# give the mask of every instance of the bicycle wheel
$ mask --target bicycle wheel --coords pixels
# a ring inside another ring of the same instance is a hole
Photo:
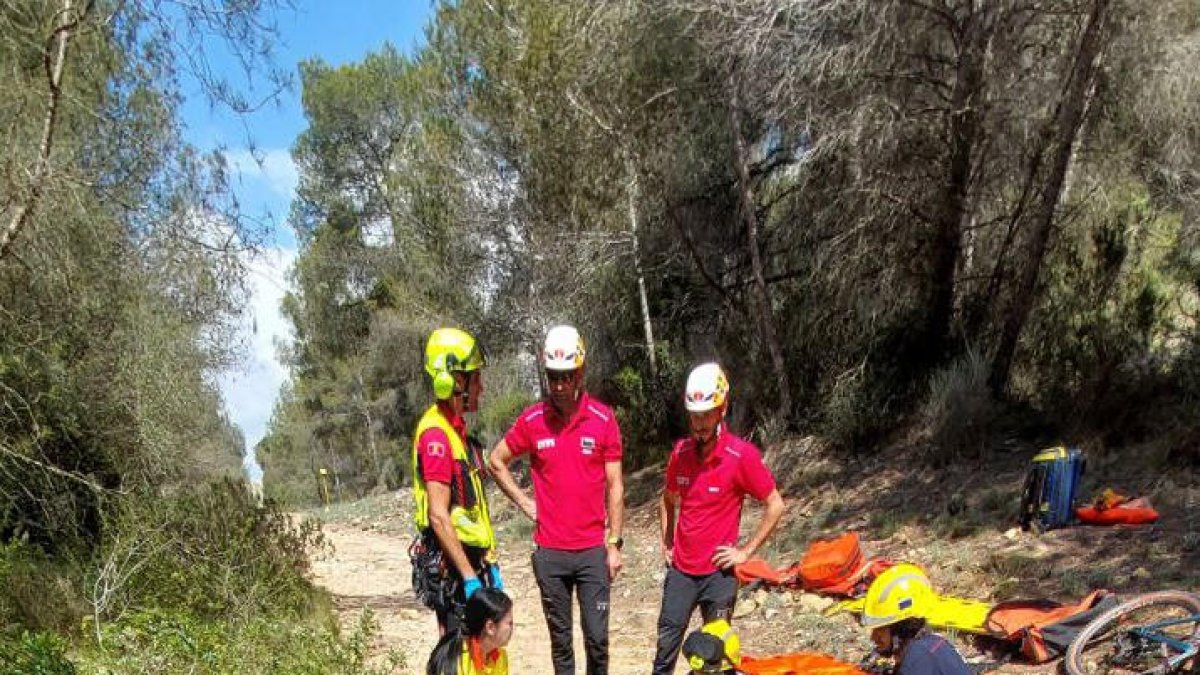
[[[1169,670],[1164,659],[1169,656],[1163,643],[1133,635],[1128,629],[1164,621],[1187,619],[1181,623],[1157,629],[1158,633],[1178,640],[1195,640],[1200,634],[1200,597],[1183,591],[1159,591],[1138,596],[1109,610],[1088,624],[1071,643],[1065,655],[1065,668],[1070,675],[1097,675],[1103,673],[1136,673],[1144,675],[1165,675]]]

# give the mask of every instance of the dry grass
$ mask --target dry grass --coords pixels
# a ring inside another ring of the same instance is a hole
[[[1036,597],[1076,599],[1098,587],[1128,594],[1173,587],[1195,589],[1200,583],[1200,483],[1192,472],[1129,463],[1130,453],[1121,453],[1122,460],[1091,461],[1081,494],[1085,498],[1104,485],[1150,496],[1164,517],[1155,526],[1110,528],[1072,527],[1038,536],[1013,529],[1027,460],[1036,448],[1015,442],[993,443],[987,459],[933,467],[923,463],[923,448],[888,448],[871,457],[841,456],[823,452],[808,440],[779,445],[767,455],[790,501],[789,517],[764,554],[777,565],[797,560],[811,539],[852,529],[861,532],[868,555],[915,562],[925,567],[941,593],[990,601]],[[768,622],[759,610],[739,623],[764,629],[755,647],[777,652],[805,648],[843,654],[847,645],[866,646],[846,631],[849,620],[798,611],[778,613]],[[1049,672],[1053,667],[1004,666],[1004,670]],[[961,643],[964,653],[981,657],[969,644]],[[746,527],[754,525],[754,516],[743,519]]]

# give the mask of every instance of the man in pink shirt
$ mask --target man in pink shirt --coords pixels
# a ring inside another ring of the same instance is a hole
[[[493,450],[488,462],[496,481],[507,496],[535,523],[532,567],[538,583],[551,642],[555,675],[575,675],[572,641],[572,595],[577,591],[585,646],[588,675],[605,675],[608,667],[608,611],[611,582],[622,568],[623,486],[621,468],[622,446],[618,424],[612,410],[583,391],[585,347],[576,329],[569,326],[555,326],[546,335],[542,358],[547,383],[545,399],[525,410]],[[508,466],[521,456],[529,456],[534,492],[532,499],[517,486]]]
[[[772,532],[784,512],[784,504],[770,472],[763,463],[760,451],[752,444],[728,432],[723,423],[729,390],[728,380],[716,362],[697,366],[688,377],[684,398],[689,415],[690,436],[677,441],[668,460],[665,485],[660,508],[663,552],[668,566],[658,624],[658,641],[653,670],[654,675],[673,674],[687,624],[694,609],[700,606],[704,624],[719,618],[729,618],[738,585],[732,569],[752,556]],[[743,499],[748,495],[766,504],[763,516],[752,537],[742,547],[737,546]]]

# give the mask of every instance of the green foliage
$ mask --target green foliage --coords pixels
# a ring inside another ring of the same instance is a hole
[[[366,656],[379,627],[368,610],[363,613],[354,631],[346,639],[339,639],[331,631],[304,621],[257,618],[244,622],[219,622],[197,618],[186,613],[151,610],[130,615],[104,629],[100,648],[88,650],[79,657],[81,667],[98,674],[203,672],[208,673],[254,673],[286,675],[381,675],[404,672],[404,657],[394,653],[385,665],[374,667],[366,665]]]
[[[962,356],[935,372],[930,379],[928,397],[921,409],[922,425],[930,434],[929,460],[941,462],[959,457],[982,458],[985,454],[998,409],[988,383],[989,363],[975,350],[967,350]]]
[[[10,635],[0,634],[0,669],[7,673],[20,673],[24,675],[73,675],[77,672],[75,666],[66,656],[67,645],[62,638],[50,633],[31,633],[23,630],[19,635]]]
[[[866,364],[862,363],[859,367],[843,373],[823,396],[818,421],[819,428],[833,446],[845,450],[857,451],[870,444],[894,423],[889,414],[889,402],[882,398],[886,395],[887,381],[873,381],[867,374]]]
[[[75,631],[86,609],[83,599],[79,596],[76,582],[79,577],[79,569],[67,558],[54,558],[22,539],[0,545],[0,621],[7,625],[25,626],[39,630],[52,630],[68,633]]]
[[[480,430],[487,438],[498,439],[513,423],[523,409],[533,403],[536,399],[529,391],[517,391],[490,393],[485,399],[479,412]]]
[[[180,491],[162,499],[130,498],[111,524],[111,533],[100,552],[100,560],[87,588],[98,589],[91,599],[101,620],[133,608],[153,608],[184,612],[202,619],[244,619],[261,615],[304,616],[311,612],[314,592],[305,575],[311,555],[325,545],[318,524],[307,520],[298,524],[271,504],[259,509],[242,482],[226,481]]]
[[[1064,231],[1064,239],[1047,268],[1048,280],[1041,317],[1032,324],[1029,356],[1034,372],[1029,397],[1054,416],[1080,420],[1084,425],[1098,425],[1101,430],[1137,434],[1143,405],[1160,406],[1151,393],[1164,374],[1163,363],[1180,355],[1173,343],[1179,318],[1171,310],[1189,299],[1190,290],[1170,274],[1170,260],[1178,249],[1181,222],[1177,214],[1156,210],[1140,186],[1118,184],[1108,189],[1109,199],[1091,207],[1088,220],[1080,220]]]

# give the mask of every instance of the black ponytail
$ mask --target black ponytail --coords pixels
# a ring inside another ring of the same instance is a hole
[[[463,642],[470,637],[481,637],[488,620],[498,624],[512,609],[512,600],[500,590],[489,588],[482,588],[474,593],[467,603],[465,611],[465,623],[458,626],[455,630],[449,631],[440,639],[430,656],[426,670],[426,675],[458,675],[458,667],[463,649]]]
[[[434,648],[427,664],[426,675],[457,675],[459,662],[462,650],[462,644],[464,637],[458,627],[445,633]]]

